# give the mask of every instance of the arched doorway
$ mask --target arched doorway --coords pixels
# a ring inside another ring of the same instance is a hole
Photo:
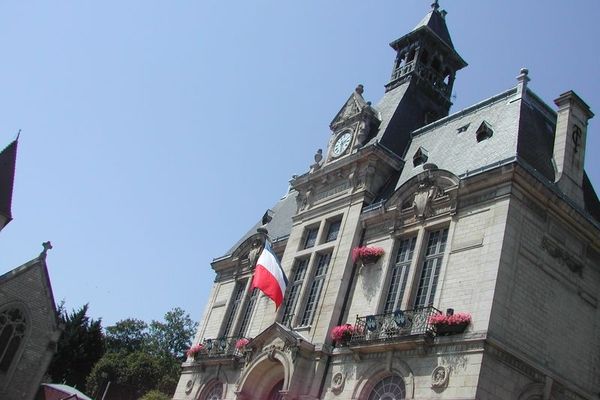
[[[285,370],[283,364],[275,358],[266,358],[266,357],[251,366],[247,374],[243,379],[238,395],[238,399],[253,399],[280,400],[283,398],[279,391],[284,390],[286,381]]]
[[[272,388],[270,393],[269,394],[268,400],[282,400],[283,396],[280,392],[283,388],[284,381],[282,380],[281,380]]]

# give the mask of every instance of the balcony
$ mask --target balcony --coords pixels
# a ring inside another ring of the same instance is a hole
[[[373,348],[374,351],[378,351],[377,348],[383,346],[388,347],[392,344],[394,348],[406,348],[413,347],[420,343],[429,343],[434,335],[434,330],[429,321],[430,316],[439,312],[435,307],[425,307],[412,310],[398,310],[388,313],[358,317],[355,324],[353,333],[348,343],[349,347]]]
[[[213,361],[234,360],[243,357],[243,354],[240,350],[236,349],[236,342],[241,338],[237,337],[224,337],[226,338],[204,339],[201,343],[203,349],[193,357],[195,362]]]

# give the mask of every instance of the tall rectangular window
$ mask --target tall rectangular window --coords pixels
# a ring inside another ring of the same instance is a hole
[[[246,303],[242,318],[238,332],[238,337],[246,337],[250,322],[259,293],[259,288],[254,288],[251,293],[247,303]]]
[[[231,330],[236,313],[242,300],[246,284],[246,281],[238,281],[235,286],[231,302],[228,313],[226,318],[226,322],[221,337],[227,337]]]
[[[426,251],[424,259],[420,278],[416,295],[414,307],[417,308],[428,306],[433,304],[437,284],[447,240],[448,232],[448,228],[438,231],[430,232],[428,238]]]
[[[282,322],[286,326],[290,326],[293,318],[295,309],[306,273],[308,262],[308,258],[297,260],[285,303]]]
[[[330,221],[328,228],[327,234],[326,241],[327,242],[335,241],[337,239],[341,225],[341,220]]]
[[[314,276],[310,288],[304,312],[302,318],[301,325],[306,326],[312,323],[314,316],[321,294],[325,278],[327,274],[329,262],[331,257],[331,253],[326,253],[317,255],[317,263]]]
[[[395,263],[391,268],[389,285],[383,312],[385,313],[389,313],[400,308],[405,291],[407,279],[416,244],[416,236],[410,238],[401,240],[399,246]]]
[[[313,227],[315,228],[308,228],[305,233],[304,247],[302,248],[307,249],[313,247],[315,245],[318,232],[318,227]]]

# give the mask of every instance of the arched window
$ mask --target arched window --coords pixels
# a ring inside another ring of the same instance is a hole
[[[379,381],[373,388],[367,400],[404,400],[406,391],[404,381],[399,376],[393,375],[385,378]]]
[[[0,312],[0,373],[7,373],[25,338],[27,323],[24,313],[18,308],[12,307],[14,308],[8,308]]]
[[[202,400],[222,400],[223,396],[223,386],[221,382],[217,381],[213,382],[210,387],[205,396],[201,397]]]

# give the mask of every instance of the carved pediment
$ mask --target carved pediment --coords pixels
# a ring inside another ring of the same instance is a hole
[[[336,115],[330,124],[330,128],[335,131],[338,127],[342,125],[346,122],[359,114],[364,108],[368,106],[363,97],[362,96],[362,85],[359,85],[356,90],[352,93],[344,105]]]
[[[395,213],[395,226],[409,223],[448,213],[449,214],[454,214],[456,210],[459,178],[447,171],[443,170],[428,170],[412,178],[400,187],[396,191],[386,203],[386,210]]]
[[[280,324],[275,322],[248,343],[245,353],[247,364],[259,355],[266,354],[269,358],[273,357],[276,351],[289,354],[292,360],[295,360],[299,351],[314,351],[314,346],[299,334]]]

